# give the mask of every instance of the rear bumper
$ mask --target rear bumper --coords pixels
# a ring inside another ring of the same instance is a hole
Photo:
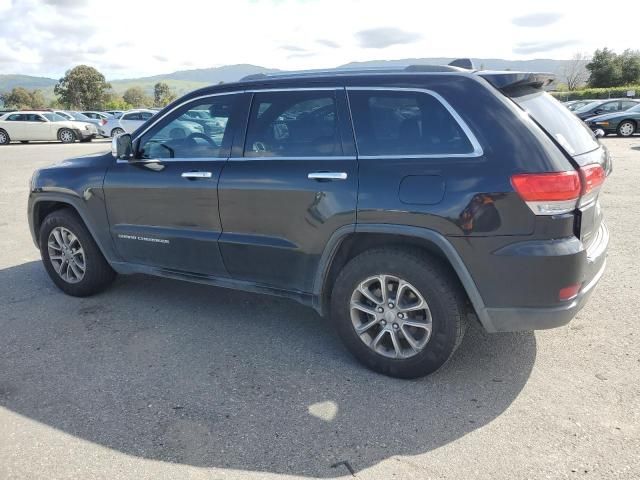
[[[567,305],[549,308],[486,308],[485,312],[490,321],[490,326],[484,325],[489,332],[505,332],[524,331],[555,328],[568,324],[583,307],[605,271],[606,259],[599,270],[589,283],[583,287],[578,296]]]
[[[556,304],[551,306],[517,307],[504,306],[498,307],[485,307],[479,315],[486,330],[490,332],[504,332],[523,331],[553,328],[563,326],[570,322],[586,303],[605,271],[606,265],[606,254],[609,241],[609,233],[603,221],[598,230],[595,239],[582,255],[573,256],[574,260],[583,263],[581,289],[575,298],[560,305]],[[538,262],[540,272],[544,277],[548,272],[549,278],[558,272],[549,266],[549,271],[545,273],[545,262]]]

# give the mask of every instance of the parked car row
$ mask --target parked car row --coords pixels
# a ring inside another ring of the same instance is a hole
[[[609,134],[616,134],[623,137],[628,137],[640,131],[640,101],[627,98],[619,98],[617,99],[595,100],[584,100],[565,102],[564,105],[589,126],[597,135],[602,136]]]
[[[106,111],[35,110],[8,110],[0,113],[0,144],[6,144],[16,140],[25,143],[32,141],[62,141],[66,143],[71,143],[75,141],[89,141],[97,137],[111,137],[124,133],[131,133],[157,113],[157,110],[145,109],[136,109],[125,111],[116,110]],[[203,133],[206,129],[204,125],[208,120],[203,118],[186,119],[183,128],[186,137],[195,132]]]

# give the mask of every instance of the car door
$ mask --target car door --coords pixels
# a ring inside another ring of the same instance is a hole
[[[121,127],[128,133],[132,132],[142,124],[141,112],[133,112],[124,114],[121,118],[119,122]]]
[[[26,120],[23,124],[27,141],[28,140],[54,140],[56,137],[51,135],[52,124],[40,114],[26,114]]]
[[[7,123],[3,126],[8,133],[10,138],[13,140],[25,140],[26,131],[24,127],[26,119],[26,114],[15,113],[9,115],[6,120]]]
[[[233,154],[223,170],[219,186],[220,212],[223,230],[220,240],[220,247],[227,271],[236,279],[291,291],[310,292],[321,254],[333,233],[343,226],[354,226],[357,194],[357,166],[352,132],[349,126],[344,88],[323,88],[247,92],[252,100],[246,135],[234,143]]]
[[[177,107],[156,122],[134,140],[134,156],[130,161],[116,160],[105,175],[104,190],[112,237],[118,252],[124,261],[177,271],[214,276],[226,276],[217,243],[221,230],[218,203],[217,186],[223,166],[228,157],[237,121],[240,95],[232,93],[202,97]],[[214,135],[188,133],[181,126],[178,118],[191,108],[205,109],[225,127]]]

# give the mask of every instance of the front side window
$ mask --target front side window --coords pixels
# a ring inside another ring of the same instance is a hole
[[[610,102],[604,104],[599,107],[599,111],[600,110],[604,112],[615,112],[620,110],[619,106],[619,102]]]
[[[213,96],[187,105],[179,109],[153,127],[141,140],[139,150],[141,158],[148,159],[178,158],[182,159],[195,158],[222,158],[227,156],[227,147],[230,143],[231,135],[228,125],[237,95]]]
[[[338,129],[335,96],[334,91],[288,91],[286,92],[270,92],[256,93],[253,100],[246,138],[244,153],[245,157],[297,157],[338,156],[343,154]]]
[[[349,97],[359,155],[365,156],[404,155],[436,155],[469,154],[475,152],[472,144],[456,120],[439,100],[426,92],[406,91],[364,91],[349,91]]]

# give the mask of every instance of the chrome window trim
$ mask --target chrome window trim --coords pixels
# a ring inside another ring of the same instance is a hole
[[[420,154],[394,155],[358,155],[358,159],[373,159],[388,158],[397,159],[406,158],[410,159],[433,158],[473,158],[480,157],[484,155],[483,149],[475,136],[466,123],[449,103],[439,94],[432,90],[420,88],[408,87],[346,87],[348,97],[348,91],[385,91],[414,92],[426,94],[431,96],[441,103],[454,119],[467,137],[474,151],[467,153]],[[354,137],[357,150],[358,142],[354,124]],[[353,113],[351,116],[353,122]]]
[[[262,156],[260,157],[231,157],[227,160],[232,161],[251,161],[255,160],[259,161],[268,160],[286,160],[284,161],[293,160],[355,160],[358,158],[355,156],[285,156]]]
[[[465,153],[433,154],[393,155],[368,155],[346,156],[302,156],[282,157],[278,156],[270,157],[227,157],[193,158],[149,159],[139,160],[131,162],[126,160],[117,159],[116,163],[180,162],[191,161],[197,162],[201,161],[278,160],[304,159],[313,160],[337,160],[374,159],[387,158],[394,159],[449,158],[474,158],[483,156],[484,152],[476,137],[454,108],[438,93],[429,89],[410,87],[397,87],[355,86],[349,87],[336,86],[328,87],[257,88],[211,93],[188,99],[182,102],[160,116],[151,117],[156,120],[131,141],[136,142],[151,129],[166,117],[178,109],[189,103],[208,98],[226,95],[232,95],[248,93],[298,91],[333,91],[346,90],[348,106],[351,112],[351,108],[348,91],[385,91],[416,92],[430,95],[440,102],[453,117],[467,137],[473,148],[473,152]],[[433,72],[428,75],[442,74],[447,76],[458,72]],[[355,132],[355,127],[352,123],[353,134],[357,150],[357,136]],[[403,72],[407,74],[415,74],[415,72]],[[353,123],[353,115],[351,114],[350,118]]]

